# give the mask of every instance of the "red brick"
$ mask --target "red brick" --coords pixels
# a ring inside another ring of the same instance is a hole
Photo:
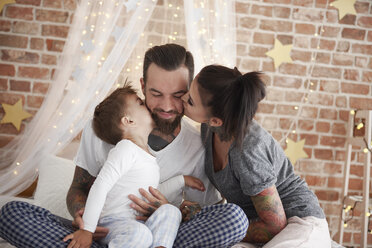
[[[56,11],[45,10],[41,9],[42,10],[36,10],[36,20],[46,22],[51,22],[64,23],[66,22],[69,15],[68,12]],[[54,0],[53,0],[53,2],[58,2]]]
[[[327,190],[316,190],[315,193],[319,200],[333,201],[337,201],[339,198],[339,192],[335,191]]]
[[[304,95],[304,93],[295,92],[287,91],[285,93],[285,101],[288,102],[302,102],[302,99]]]
[[[365,30],[360,29],[344,28],[342,31],[342,37],[347,39],[364,40],[364,39],[366,32]]]
[[[357,13],[359,13],[368,14],[369,8],[369,3],[368,1],[366,2],[355,2],[354,7]]]
[[[263,121],[262,122],[262,126],[267,130],[269,130],[276,129],[278,125],[278,119],[275,117],[265,117]]]
[[[338,22],[341,24],[355,25],[356,20],[356,16],[351,14],[347,14]]]
[[[336,99],[336,107],[346,108],[347,106],[347,97],[345,96],[337,96]]]
[[[33,85],[33,87],[32,92],[35,93],[40,94],[44,94],[44,96],[47,92],[50,84],[49,83],[35,82]]]
[[[372,31],[369,31],[367,36],[367,40],[370,41],[372,41]]]
[[[344,184],[344,182],[343,178],[339,177],[329,177],[328,180],[328,184],[326,185],[330,188],[342,188]]]
[[[334,97],[331,95],[324,94],[318,93],[313,93],[309,95],[308,100],[309,98],[309,103],[312,104],[325,106],[329,105],[327,106],[333,105],[333,101]]]
[[[11,29],[11,22],[9,21],[4,20],[0,20],[0,31],[2,31],[9,32]]]
[[[31,5],[36,6],[40,6],[41,0],[16,0],[16,3],[19,4]]]
[[[242,28],[252,29],[256,28],[258,21],[256,18],[246,17],[241,17],[243,18],[239,18],[239,23]]]
[[[336,120],[337,118],[337,110],[331,109],[320,109],[319,116],[320,118],[332,120]]]
[[[333,38],[338,36],[340,29],[340,27],[335,27],[325,26],[323,27],[324,31],[322,34],[323,37],[333,37]]]
[[[47,50],[50,51],[61,52],[63,49],[65,42],[63,41],[47,39],[46,42],[47,46]]]
[[[317,122],[316,125],[316,131],[319,132],[325,132],[325,133],[329,132],[330,128],[330,124],[327,122]]]
[[[251,45],[250,47],[249,45],[249,55],[253,57],[260,57],[265,58],[267,56],[266,53],[267,52],[269,51],[269,48],[262,47],[258,46]]]
[[[336,78],[339,79],[341,78],[341,74],[342,70],[339,68],[333,67],[335,68],[330,67],[318,66],[314,66],[314,68],[311,76],[316,77]]]
[[[318,63],[320,63],[329,64],[331,59],[331,55],[328,53],[317,52],[315,56],[317,64]]]
[[[308,175],[306,175],[305,178],[305,180],[309,186],[317,186],[322,187],[326,186],[326,183],[327,179],[323,177]]]
[[[297,64],[287,63],[282,63],[279,68],[279,71],[282,73],[293,75],[304,76],[306,75],[306,66]]]
[[[302,80],[298,78],[282,76],[274,76],[273,83],[274,81],[274,86],[282,87],[287,88],[292,88],[299,89],[302,85]]]
[[[332,175],[336,174],[340,174],[342,173],[342,169],[344,165],[333,163],[325,163],[324,168],[324,172]]]
[[[320,50],[321,49],[326,50],[330,50],[330,51],[334,50],[335,46],[336,46],[336,42],[333,40],[329,40],[321,39],[319,43]]]
[[[26,67],[20,66],[19,68],[18,75],[19,77],[23,77],[39,79],[48,79],[50,78],[50,74],[49,69],[45,68],[31,67]]]
[[[326,22],[329,23],[338,23],[339,17],[338,18],[338,13],[331,11],[327,11],[326,16]]]
[[[372,69],[372,59],[371,57],[368,65],[369,70],[370,69]]]
[[[16,62],[20,63],[33,64],[37,64],[39,61],[39,55],[36,53],[27,52],[23,50],[1,50],[1,59],[4,61]]]
[[[42,28],[42,35],[45,36],[51,36],[63,38],[67,37],[69,29],[69,27],[68,26],[64,26],[48,25],[43,25]]]
[[[372,81],[372,72],[370,71],[363,71],[362,80],[363,82],[367,82],[371,83]]]
[[[355,165],[351,164],[350,169],[350,175],[354,175],[359,177],[363,177],[364,173],[364,166],[362,165]]]
[[[291,2],[291,0],[264,0],[263,2],[269,3],[280,4],[290,4]]]
[[[253,42],[255,43],[264,44],[273,45],[274,43],[275,38],[274,34],[260,33],[255,32],[253,38]]]
[[[41,61],[43,64],[52,65],[56,65],[57,63],[57,57],[53,55],[51,55],[43,54],[42,57]]]
[[[278,18],[283,18],[288,19],[290,17],[291,9],[289,8],[277,6],[274,5],[273,10],[274,16]]]
[[[31,83],[28,81],[22,81],[14,80],[10,80],[10,90],[26,92],[30,92],[30,91],[31,86],[30,88]]]
[[[368,16],[363,16],[359,17],[357,24],[362,27],[367,28],[372,28],[372,17]]]
[[[6,91],[7,89],[8,91],[8,79],[4,78],[0,78],[0,90]]]
[[[258,60],[248,59],[244,59],[241,63],[242,70],[243,69],[249,71],[255,71],[259,70],[260,66],[260,61]]]
[[[324,146],[339,147],[344,147],[346,140],[346,139],[341,137],[325,136],[321,136],[320,143],[320,144]]]
[[[275,70],[274,63],[270,62],[265,62],[265,60],[262,64],[262,71],[269,72],[275,72]]]
[[[14,65],[4,64],[0,64],[0,76],[15,76],[15,69]]]
[[[313,0],[294,0],[294,2],[292,4],[294,5],[306,7],[312,7],[313,5]]]
[[[0,103],[4,103],[12,105],[16,103],[20,99],[22,99],[22,103],[26,102],[25,101],[25,96],[23,94],[19,94],[6,92],[4,93],[0,92]]]
[[[30,107],[36,108],[40,108],[40,106],[41,106],[44,99],[44,97],[38,96],[29,95],[28,97],[27,95],[27,105]]]
[[[346,41],[338,41],[337,47],[336,51],[339,52],[348,52],[350,48],[350,43]]]
[[[315,32],[315,26],[311,24],[304,24],[298,23],[300,24],[295,24],[295,31],[296,33],[305,34],[314,34]]]
[[[240,42],[245,43],[246,41],[251,39],[252,35],[252,34],[249,30],[245,29],[238,29],[236,35],[237,37],[236,38],[238,42]]]
[[[331,93],[338,93],[339,91],[339,82],[337,81],[321,80],[320,83],[320,91],[323,91]]]
[[[19,33],[32,35],[33,33],[34,35],[39,33],[39,26],[37,23],[33,23],[20,21],[17,21],[13,23],[13,33]]]
[[[369,93],[369,85],[358,84],[346,83],[342,83],[341,85],[341,89],[343,93],[355,94],[359,94],[366,95]]]
[[[357,67],[366,68],[368,64],[368,57],[361,57],[357,56],[355,59],[355,64]]]
[[[11,5],[6,7],[6,17],[17,19],[32,20],[33,20],[33,8],[25,7],[20,7]]]
[[[270,17],[272,16],[273,8],[270,6],[265,6],[253,4],[251,10],[251,14],[256,15],[260,15],[268,17]]]
[[[295,20],[299,20],[311,22],[321,22],[323,19],[323,11],[318,10],[311,8],[294,8],[293,11],[293,19]]]
[[[335,65],[353,65],[354,60],[354,56],[347,55],[343,54],[334,54],[333,57],[332,64]]]
[[[273,113],[273,112],[275,105],[272,104],[260,103],[258,107],[258,111],[261,113]]]
[[[301,141],[303,139],[305,139],[305,145],[314,146],[318,144],[318,137],[319,139],[318,135],[308,134],[301,134],[300,137]]]
[[[250,4],[246,3],[244,3],[236,1],[235,3],[235,7],[236,13],[246,14],[249,13]]]
[[[4,135],[0,135],[0,148],[3,148],[4,147],[13,140],[14,136]],[[12,125],[10,124],[1,124],[4,125]]]
[[[309,131],[313,130],[314,126],[314,121],[312,120],[298,120],[298,127],[300,130],[304,130]]]
[[[343,78],[347,80],[359,81],[360,77],[359,75],[359,71],[357,70],[349,69],[345,69],[344,72]]]
[[[368,55],[372,55],[372,45],[358,44],[353,44],[352,47],[352,52],[355,53],[361,53],[365,55],[370,54]]]
[[[290,35],[277,34],[277,39],[284,45],[289,45],[293,44],[293,37],[294,36]]]
[[[371,109],[372,103],[372,98],[362,98],[350,97],[350,108],[353,109]]]
[[[260,29],[265,30],[267,30],[277,32],[292,32],[292,23],[287,21],[269,20],[261,20]]]
[[[339,119],[344,121],[348,121],[349,117],[349,112],[351,111],[340,110],[339,113]]]
[[[309,48],[309,38],[305,37],[295,37],[294,40],[294,47],[305,48]]]
[[[26,37],[20,36],[8,35],[0,34],[0,46],[8,47],[25,48],[27,47],[28,38]]]
[[[296,115],[298,111],[294,107],[296,106],[291,105],[287,105],[279,104],[276,106],[276,110],[277,114],[288,115]]]
[[[78,0],[63,0],[64,5],[64,9],[73,10],[77,9],[76,8],[77,3],[75,2]],[[160,2],[159,0],[158,3]],[[248,13],[247,11],[246,13]]]
[[[315,7],[318,8],[323,8],[328,7],[328,0],[316,0],[315,3]]]
[[[302,107],[300,116],[306,118],[317,118],[318,114],[318,109],[313,107],[308,107],[304,106],[306,107]]]
[[[310,52],[301,51],[292,49],[291,52],[291,57],[293,61],[300,61],[307,62],[311,61],[311,59],[312,53]]]
[[[293,122],[293,120],[292,119],[284,118],[280,118],[279,122],[279,126],[280,128],[285,130],[289,130],[289,129],[291,126]]]
[[[43,50],[44,46],[44,40],[40,38],[31,38],[30,48],[32,49],[39,50]]]
[[[21,127],[19,132],[11,123],[0,124],[0,134],[12,135],[16,135],[24,131],[25,125],[23,124],[21,124]],[[2,142],[0,137],[0,148]]]
[[[59,9],[62,8],[62,0],[44,0],[43,3],[43,5],[44,7],[53,8]]]

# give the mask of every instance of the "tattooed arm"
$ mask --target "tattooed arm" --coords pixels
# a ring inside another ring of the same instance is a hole
[[[250,221],[250,224],[248,229],[247,234],[243,241],[251,243],[266,243],[269,241],[285,227],[287,223],[287,220],[280,197],[275,186],[275,185],[266,189],[257,195],[252,197],[251,198],[259,217],[257,220]]]

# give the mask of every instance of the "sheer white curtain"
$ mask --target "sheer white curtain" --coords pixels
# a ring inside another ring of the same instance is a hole
[[[29,186],[36,178],[38,165],[45,153],[55,154],[75,137],[79,133],[86,122],[92,115],[94,108],[108,93],[131,54],[156,4],[156,0],[81,0],[74,14],[68,37],[49,91],[42,106],[27,127],[25,131],[5,147],[0,156],[0,194],[15,195]]]
[[[235,25],[234,1],[208,0],[164,0],[156,6],[157,0],[81,0],[74,14],[68,37],[49,91],[41,107],[23,133],[6,146],[0,154],[0,194],[15,195],[28,187],[37,178],[39,161],[47,154],[56,154],[68,144],[80,132],[87,121],[92,115],[95,107],[108,93],[113,88],[121,84],[128,77],[138,89],[142,70],[143,57],[146,49],[153,46],[171,42],[186,46],[187,39],[188,48],[194,55],[196,67],[195,74],[206,64],[216,63],[234,66],[236,62]]]

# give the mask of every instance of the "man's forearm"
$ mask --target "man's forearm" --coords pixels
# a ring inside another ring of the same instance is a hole
[[[243,241],[251,243],[266,243],[272,239],[279,231],[277,226],[271,225],[269,225],[265,223],[261,220],[257,219],[257,220],[250,221],[246,236],[243,240]]]
[[[85,191],[78,188],[71,187],[68,192],[66,199],[67,206],[68,210],[72,217],[76,217],[73,215],[75,215],[77,211],[85,207],[85,205],[87,198],[87,194]]]

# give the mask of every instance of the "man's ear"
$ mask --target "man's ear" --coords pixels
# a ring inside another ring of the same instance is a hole
[[[143,95],[145,95],[145,83],[143,77],[140,78],[141,87]]]
[[[124,127],[130,126],[134,123],[129,116],[125,116],[121,118],[121,122]]]
[[[220,118],[216,117],[213,117],[209,119],[208,123],[209,125],[214,127],[218,127],[222,126],[223,122]]]

